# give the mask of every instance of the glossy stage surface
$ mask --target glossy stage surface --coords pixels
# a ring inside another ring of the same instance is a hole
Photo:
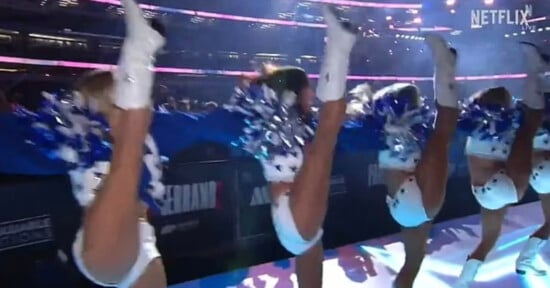
[[[391,282],[404,261],[404,250],[397,234],[346,246],[325,252],[324,273],[324,287],[329,288],[379,287],[391,287]],[[496,287],[500,288],[523,287],[550,287],[550,276],[541,277],[527,276],[521,277],[515,274],[515,260],[522,246],[530,235],[542,223],[543,219],[539,201],[509,209],[503,229],[503,233],[496,247],[480,270],[473,288]],[[414,288],[440,288],[451,287],[457,277],[466,258],[478,242],[480,233],[479,216],[477,215],[445,222],[435,225],[429,245],[429,254],[425,260]],[[221,287],[256,288],[290,288],[297,287],[293,273],[293,258],[239,270],[173,286],[169,288],[216,288]],[[541,266],[550,261],[550,244],[541,253]],[[350,229],[358,228],[350,225]]]

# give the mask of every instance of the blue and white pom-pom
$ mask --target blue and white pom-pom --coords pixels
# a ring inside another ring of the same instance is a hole
[[[466,132],[470,136],[482,140],[501,140],[510,136],[519,126],[521,115],[521,111],[515,104],[512,108],[503,107],[500,105],[482,104],[476,99],[470,103],[462,105],[462,109],[458,123],[458,128],[462,131]]]
[[[109,134],[109,126],[102,115],[89,109],[84,102],[82,96],[76,92],[69,97],[46,93],[42,93],[45,100],[37,112],[33,112],[21,107],[16,108],[16,114],[29,128],[27,142],[35,147],[50,159],[63,161],[67,166],[73,187],[73,192],[80,205],[86,206],[94,199],[96,190],[109,171],[112,148],[110,143],[106,138]],[[156,204],[154,200],[162,198],[164,194],[164,187],[161,182],[162,172],[159,151],[151,136],[147,136],[145,143],[145,154],[143,158],[145,170],[140,187],[140,198],[148,204],[150,208],[156,209]]]
[[[98,161],[104,161],[110,159],[111,149],[110,145],[104,138],[108,134],[109,128],[104,118],[98,113],[93,112],[85,106],[81,97],[78,93],[74,94],[75,99],[69,100],[60,95],[43,92],[44,102],[37,112],[30,111],[22,107],[18,107],[15,112],[31,129],[27,138],[28,143],[33,145],[51,159],[64,161],[68,165],[68,169],[88,168]]]
[[[259,160],[270,160],[277,155],[284,155],[292,152],[295,148],[304,146],[314,135],[314,131],[312,127],[303,121],[295,107],[296,95],[292,92],[288,92],[279,97],[274,90],[265,85],[253,85],[245,89],[236,88],[229,104],[224,106],[226,110],[242,113],[245,117],[245,122],[244,135],[237,141],[232,144],[252,154]]]
[[[384,88],[378,91],[373,96],[369,84],[361,84],[349,92],[354,99],[348,109],[357,112],[364,127],[368,130],[368,134],[377,138],[377,140],[383,142],[395,157],[406,159],[411,155],[419,152],[427,140],[429,134],[433,127],[434,112],[424,101],[424,99],[419,99],[420,105],[409,102],[416,97],[404,97],[404,94],[397,98],[397,92],[401,89],[413,84],[399,83]],[[359,108],[358,103],[362,103]],[[355,116],[357,120],[357,113]]]

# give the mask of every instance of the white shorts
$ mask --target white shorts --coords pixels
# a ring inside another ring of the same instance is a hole
[[[545,160],[538,164],[533,167],[531,176],[530,180],[530,184],[535,191],[539,194],[550,194],[550,160]]]
[[[503,171],[499,171],[489,179],[484,186],[472,186],[472,191],[478,203],[487,210],[498,210],[507,206],[508,205],[518,202],[518,197],[516,188],[511,178]]]
[[[82,258],[83,242],[83,229],[79,230],[74,241],[72,249],[75,262],[79,270],[91,281],[98,285],[105,287],[110,287],[129,288],[138,280],[145,271],[150,262],[155,259],[161,257],[156,247],[156,239],[154,229],[147,221],[140,221],[140,242],[141,244],[139,253],[135,263],[125,277],[118,283],[103,283],[95,279],[88,271],[85,266]]]
[[[390,213],[396,222],[404,227],[410,228],[419,226],[431,220],[427,215],[423,202],[421,191],[414,176],[410,176],[403,183],[392,198],[389,194],[386,199],[386,200]]]
[[[304,240],[297,228],[290,208],[289,195],[283,194],[277,198],[272,206],[272,218],[275,230],[279,240],[283,247],[293,254],[296,255],[300,255],[306,252],[321,240],[323,233],[322,227],[320,228],[315,236],[310,240]]]

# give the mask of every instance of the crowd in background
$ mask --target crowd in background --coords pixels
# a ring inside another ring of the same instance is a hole
[[[173,113],[177,112],[186,113],[201,113],[213,110],[227,102],[232,93],[231,83],[237,84],[239,81],[233,80],[226,85],[219,87],[215,90],[210,87],[204,87],[204,90],[210,90],[210,97],[204,97],[204,91],[196,91],[196,93],[175,87],[160,85],[155,89],[155,108],[158,112],[165,113]],[[67,86],[62,84],[30,82],[26,81],[8,88],[4,88],[0,87],[0,113],[5,113],[13,110],[16,105],[21,105],[27,109],[34,110],[38,108],[42,100],[41,92],[46,91],[51,93],[67,91]],[[482,81],[470,81],[460,82],[460,90],[464,99],[480,90],[490,87],[504,86],[512,92],[513,96],[520,97],[522,80],[484,80]],[[433,97],[433,90],[431,81],[414,82],[420,89],[421,92],[429,102]],[[388,81],[369,81],[372,91],[374,92],[392,83]],[[348,85],[350,89],[355,85],[360,84],[360,82],[353,82]],[[195,96],[188,96],[191,92]]]

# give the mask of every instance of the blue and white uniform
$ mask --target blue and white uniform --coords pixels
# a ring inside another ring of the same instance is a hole
[[[392,196],[388,195],[386,201],[392,217],[403,227],[415,227],[430,220],[423,205],[422,194],[415,177],[413,173],[417,164],[420,160],[421,152],[428,136],[433,127],[434,113],[423,101],[418,94],[418,90],[414,85],[406,83],[398,83],[386,87],[369,96],[369,86],[361,85],[349,92],[359,98],[363,99],[364,104],[360,120],[363,126],[365,135],[374,136],[368,138],[383,143],[382,145],[370,145],[381,147],[378,154],[378,164],[381,169],[398,170],[411,173],[409,177],[402,183]],[[419,99],[419,103],[412,103],[413,99]]]
[[[550,159],[546,158],[539,163],[535,163],[533,168],[532,173],[530,180],[530,184],[535,191],[539,194],[550,194]],[[550,124],[548,116],[544,122],[543,126],[535,137],[534,140],[534,151],[550,151]]]
[[[465,152],[467,156],[473,156],[490,160],[506,162],[515,136],[515,132],[518,126],[520,114],[520,110],[515,107],[507,108],[503,108],[497,105],[482,105],[476,99],[472,102],[464,106],[461,113],[459,121],[458,128],[468,134]],[[497,210],[514,203],[518,202],[518,195],[516,187],[511,178],[507,175],[505,171],[501,170],[496,173],[482,186],[472,186],[472,191],[478,203],[483,207],[490,210]]]
[[[300,116],[295,107],[291,97],[285,98],[289,101],[281,101],[274,91],[265,85],[253,85],[246,90],[237,89],[232,98],[229,105],[225,106],[226,110],[235,113],[241,114],[243,123],[241,127],[240,136],[236,141],[232,141],[232,144],[243,149],[256,157],[262,165],[265,179],[269,182],[275,182],[292,183],[304,160],[304,146],[315,135],[311,123],[306,123]],[[289,191],[273,200],[272,211],[272,217],[275,230],[282,245],[291,253],[299,255],[308,250],[321,239],[323,232],[321,228],[312,239],[306,240],[299,233],[289,207]]]

